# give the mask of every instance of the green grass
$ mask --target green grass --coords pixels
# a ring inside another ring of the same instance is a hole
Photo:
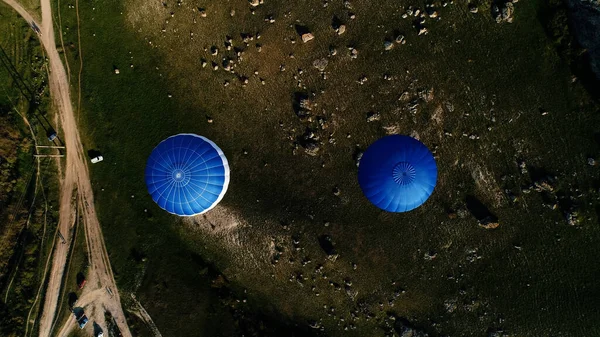
[[[40,285],[43,281],[43,269],[52,243],[56,220],[57,201],[54,194],[57,189],[53,163],[43,159],[40,165],[39,180],[36,179],[37,171],[37,163],[33,157],[35,150],[31,132],[19,114],[26,116],[30,122],[37,138],[45,145],[45,129],[39,120],[46,112],[48,102],[44,61],[39,43],[27,22],[23,21],[13,10],[1,3],[0,8],[0,46],[3,52],[3,62],[0,68],[0,121],[2,132],[2,143],[0,149],[0,155],[2,163],[2,188],[0,214],[1,222],[0,269],[0,305],[3,311],[0,323],[0,334],[8,336],[22,336],[25,330],[25,322],[30,311],[32,320],[36,318],[39,302],[33,303]],[[15,77],[20,77],[27,87],[37,94],[38,108],[34,109],[28,93],[25,97],[15,82]]]
[[[21,0],[23,1],[19,1],[19,3],[37,22],[41,22],[41,6],[40,1],[34,0]]]
[[[89,266],[88,255],[86,244],[84,224],[80,216],[75,231],[75,241],[72,245],[69,256],[67,260],[67,268],[65,269],[66,275],[63,280],[63,286],[58,301],[58,309],[54,324],[54,333],[57,333],[65,325],[67,320],[74,320],[73,314],[69,305],[69,298],[73,293],[77,298],[82,294],[77,283],[77,274],[82,272],[85,277],[87,275]],[[79,306],[75,303],[75,307]]]
[[[236,298],[248,297],[244,312],[259,312],[288,324],[306,326],[308,321],[323,318],[327,335],[371,335],[383,329],[388,312],[397,313],[436,334],[481,336],[490,328],[503,328],[512,335],[597,335],[600,315],[592,300],[597,293],[598,247],[598,171],[586,165],[587,156],[598,156],[599,144],[592,139],[599,125],[597,107],[578,83],[571,84],[568,64],[559,56],[538,17],[542,2],[518,2],[513,24],[495,24],[484,5],[475,16],[462,3],[439,9],[441,22],[426,22],[431,34],[418,37],[409,20],[399,19],[402,11],[397,0],[353,4],[357,19],[352,21],[339,2],[324,8],[319,0],[291,3],[267,1],[251,15],[245,2],[202,3],[208,15],[192,25],[191,3],[165,8],[140,2],[80,2],[83,67],[82,81],[84,146],[102,151],[105,161],[91,167],[100,218],[120,290],[136,292],[164,335],[227,335],[209,322],[217,317],[228,317],[194,256],[199,255],[227,277]],[[146,192],[142,174],[148,154],[163,139],[178,132],[194,132],[212,138],[225,152],[232,168],[232,181],[223,205],[239,214],[248,225],[237,232],[241,245],[232,247],[210,232],[194,230],[156,207]],[[368,203],[358,187],[353,154],[357,146],[362,149],[386,133],[382,127],[396,125],[404,135],[415,131],[428,146],[436,149],[440,177],[436,190],[425,206],[407,214],[385,214]],[[544,208],[539,193],[522,194],[520,203],[511,206],[503,192],[507,187],[517,190],[533,182],[519,173],[519,160],[557,176],[560,192],[575,198],[582,214],[581,228],[568,227],[561,212]],[[236,46],[243,46],[239,34],[261,32],[261,39],[251,42],[237,71],[251,82],[244,88],[230,73],[210,70],[210,61],[221,62],[226,34],[232,36]],[[463,208],[468,194],[480,199],[500,218],[500,229],[486,232],[473,217],[449,219],[446,210]],[[330,126],[326,131],[297,119],[292,109],[292,97],[298,91],[316,93],[316,115],[324,116]],[[300,148],[294,156],[291,138],[299,137],[309,125],[324,140],[319,157],[307,157]],[[61,7],[64,37],[72,70],[78,68],[74,10]],[[421,103],[415,117],[397,99],[407,89],[413,96],[421,88],[434,88],[435,97],[430,103]],[[334,263],[328,261],[318,245],[317,236],[330,233],[341,257]],[[275,268],[265,252],[272,235],[280,239],[285,253]],[[312,66],[313,60],[326,56],[331,44],[337,46],[338,55],[329,59],[326,82]],[[367,322],[363,312],[356,331],[344,332],[351,311],[360,307],[376,316]],[[394,36],[394,29],[405,34],[408,43],[384,53],[383,40]],[[292,25],[298,23],[308,26],[317,38],[306,44],[300,43]],[[288,278],[298,272],[316,279],[317,298],[308,282],[302,287]],[[348,25],[347,33],[337,38],[329,25],[334,14]],[[342,289],[345,278],[351,279],[361,305],[350,300]],[[368,124],[364,120],[369,111],[381,112],[382,121]],[[322,305],[333,306],[346,323],[327,315]],[[453,313],[445,313],[444,301],[456,300],[460,307]],[[298,88],[292,77],[300,67],[305,88]],[[399,286],[407,291],[389,307],[388,302]],[[347,58],[347,44],[360,50],[357,60]],[[322,263],[329,278],[323,281],[313,268]],[[482,258],[468,263],[468,250],[476,248]],[[444,109],[440,125],[431,119],[439,105]],[[302,250],[294,251],[290,236],[300,237]],[[482,172],[489,183],[473,181],[473,173]],[[433,249],[438,255],[433,261],[425,261],[423,255]],[[270,13],[277,19],[273,26],[262,20]],[[267,80],[263,87],[253,74],[254,69]],[[297,262],[308,256],[313,262],[304,268]],[[203,49],[219,46],[218,58]],[[343,285],[339,292],[328,284],[330,280]],[[364,74],[369,80],[362,86],[355,82]],[[335,185],[342,189],[339,198],[331,192]],[[209,61],[208,68],[200,68],[201,57]],[[384,73],[396,77],[393,81],[382,80]],[[260,54],[253,46],[257,42],[264,46]],[[454,111],[444,108],[447,101],[453,103]],[[472,141],[462,133],[481,137]],[[336,143],[327,143],[332,132]],[[137,261],[141,253],[148,262]],[[128,21],[138,13],[140,20]]]

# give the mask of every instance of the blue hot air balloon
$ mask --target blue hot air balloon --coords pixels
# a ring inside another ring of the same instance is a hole
[[[193,134],[178,134],[164,140],[155,147],[148,160],[145,171],[145,181],[149,192],[153,199],[160,207],[169,212],[181,216],[190,216],[204,213],[211,209],[219,203],[227,191],[230,171],[227,159],[220,148],[207,138]]]
[[[431,151],[421,142],[411,137],[400,135],[391,135],[378,140],[368,147],[360,160],[358,178],[360,186],[364,194],[375,206],[390,212],[406,212],[416,208],[423,204],[433,192],[437,179],[437,167]]]

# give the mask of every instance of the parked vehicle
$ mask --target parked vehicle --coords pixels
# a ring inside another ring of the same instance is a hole
[[[83,308],[79,307],[75,307],[72,312],[81,330],[82,329],[83,329],[88,322],[89,320],[85,314]]]
[[[38,27],[36,23],[32,21],[31,23],[31,27],[37,34],[41,34],[40,28]]]
[[[97,156],[91,159],[92,164],[93,163],[97,163],[101,161],[103,161],[103,157],[100,155],[98,156]]]
[[[49,129],[47,133],[48,139],[48,140],[52,142],[53,141],[57,138],[57,133],[53,128]]]
[[[85,286],[86,282],[86,279],[83,273],[79,272],[76,276],[76,280],[78,288],[81,289]]]
[[[83,329],[88,322],[89,320],[86,315],[84,315],[78,320],[78,324],[81,330],[82,329]]]

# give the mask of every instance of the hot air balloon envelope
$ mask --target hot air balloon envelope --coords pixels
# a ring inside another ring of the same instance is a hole
[[[421,142],[411,137],[400,135],[391,135],[378,140],[368,147],[360,160],[358,178],[360,186],[364,194],[375,206],[390,212],[406,212],[416,208],[423,204],[433,192],[437,179],[437,167],[431,151]]]
[[[179,134],[166,139],[156,146],[149,157],[145,171],[145,181],[149,192],[155,202],[162,208],[170,213],[182,216],[190,216],[204,213],[211,209],[219,203],[227,191],[230,171],[227,159],[220,148],[207,138],[193,134]]]

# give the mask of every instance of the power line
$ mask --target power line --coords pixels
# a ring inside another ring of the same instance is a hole
[[[9,56],[6,53],[0,44],[0,61],[4,66],[7,70],[9,74],[18,88],[22,95],[32,100],[35,96],[33,92],[25,82],[18,71],[12,63]]]

